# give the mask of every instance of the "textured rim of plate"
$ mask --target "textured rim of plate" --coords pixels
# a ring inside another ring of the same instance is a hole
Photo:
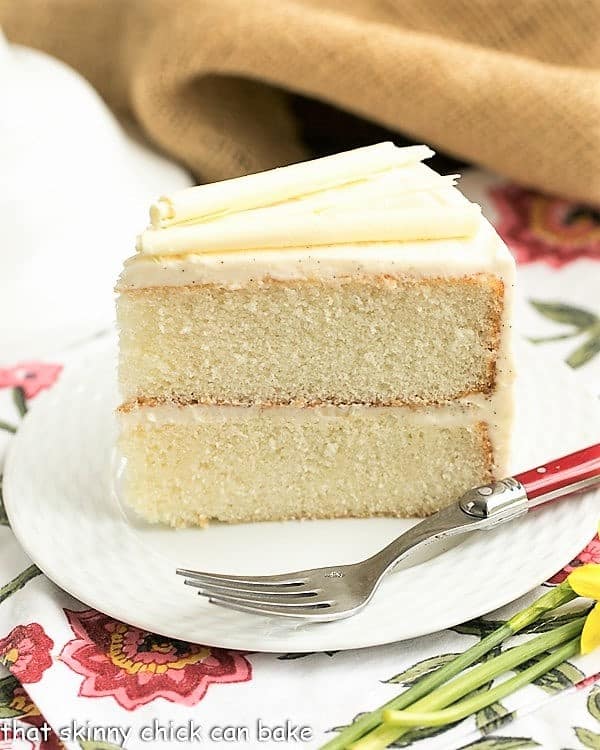
[[[114,618],[161,635],[218,647],[263,652],[308,652],[369,647],[429,634],[488,613],[526,594],[574,558],[593,535],[597,518],[599,493],[590,493],[555,505],[490,532],[475,532],[454,548],[422,564],[388,576],[370,606],[354,617],[333,623],[311,625],[284,619],[254,616],[216,607],[191,594],[165,563],[165,559],[143,547],[111,497],[110,459],[114,441],[114,343],[112,339],[86,348],[79,359],[68,366],[59,383],[41,398],[24,420],[9,449],[4,476],[5,506],[13,531],[29,556],[52,581],[76,598]],[[560,415],[575,417],[575,433],[556,420],[555,456],[594,442],[592,411],[599,407],[572,379],[571,373],[554,362],[547,368],[537,352],[529,360],[528,403],[546,387],[547,401],[533,409],[533,417],[549,416],[547,424],[539,425],[542,437]],[[536,439],[537,461],[549,460],[547,439]]]

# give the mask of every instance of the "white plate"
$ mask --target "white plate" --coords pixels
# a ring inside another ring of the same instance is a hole
[[[33,561],[58,585],[90,606],[144,629],[184,640],[228,648],[257,651],[314,651],[356,648],[396,641],[437,631],[486,613],[523,595],[570,561],[592,537],[598,517],[598,493],[591,493],[559,503],[491,532],[476,532],[462,538],[433,558],[417,560],[387,577],[373,602],[357,616],[334,623],[307,624],[234,612],[209,604],[190,589],[174,573],[176,565],[214,571],[262,574],[348,562],[368,556],[415,522],[401,519],[336,520],[212,526],[208,529],[175,530],[150,526],[121,510],[113,485],[111,462],[115,430],[113,411],[116,401],[114,343],[103,341],[67,369],[57,386],[40,399],[13,440],[4,476],[5,505],[15,534]],[[597,441],[600,412],[594,400],[578,388],[566,367],[543,361],[540,351],[524,344],[519,345],[518,417],[514,469],[521,470]]]

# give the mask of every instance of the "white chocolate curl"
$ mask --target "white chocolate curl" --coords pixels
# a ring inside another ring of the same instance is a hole
[[[443,177],[419,162],[433,153],[425,146],[397,148],[390,143],[382,144],[241,178],[188,189],[159,200],[151,209],[152,226],[138,237],[137,250],[146,255],[176,255],[280,248],[321,246],[342,243],[430,240],[466,237],[476,232],[480,219],[480,208],[468,201],[453,188],[455,175]]]
[[[162,196],[150,209],[151,227],[159,228],[192,220],[198,221],[224,214],[265,206],[361,179],[396,166],[419,162],[432,156],[434,152],[425,146],[416,146],[397,148],[390,141],[319,159],[300,163],[238,178],[194,187],[179,191],[170,196]]]
[[[395,211],[391,217],[387,211],[373,210],[359,213],[292,215],[283,222],[273,222],[266,224],[259,216],[245,219],[243,226],[218,222],[184,226],[176,226],[160,231],[150,230],[142,234],[140,241],[143,253],[155,255],[182,254],[191,252],[214,253],[229,250],[251,250],[275,248],[331,245],[341,243],[424,240],[465,237],[472,235],[477,229],[480,218],[479,206],[467,203],[459,207],[438,207],[433,222],[431,209],[414,209],[407,211]]]

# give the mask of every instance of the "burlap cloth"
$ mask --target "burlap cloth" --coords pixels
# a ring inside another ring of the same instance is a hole
[[[149,139],[205,180],[220,179],[295,161],[309,155],[304,131],[320,131],[333,151],[350,145],[343,110],[540,189],[591,202],[600,200],[600,0],[0,0],[0,23],[9,40],[42,49],[80,70],[117,112],[133,117]],[[331,107],[299,107],[293,94],[328,103]],[[374,140],[367,127],[357,140]]]

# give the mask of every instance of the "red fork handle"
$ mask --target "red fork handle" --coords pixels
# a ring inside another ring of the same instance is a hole
[[[531,508],[536,507],[569,494],[587,489],[596,484],[600,484],[600,442],[589,447],[555,460],[546,463],[517,475],[513,477],[524,485]]]

